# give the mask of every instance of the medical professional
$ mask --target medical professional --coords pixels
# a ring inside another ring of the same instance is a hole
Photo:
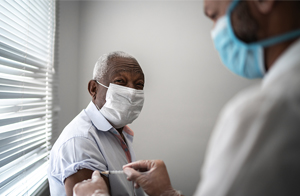
[[[236,0],[230,1],[213,1],[205,0],[205,14],[215,23],[211,33],[215,47],[219,54],[223,63],[229,70],[242,77],[249,78],[262,78],[261,83],[236,95],[224,108],[216,125],[210,140],[201,174],[201,180],[194,195],[202,196],[300,196],[300,72],[300,1],[251,0],[245,1]],[[135,182],[136,187],[141,186],[148,195],[181,195],[171,185],[165,164],[159,160],[147,160],[135,162],[125,165],[123,169],[129,180]],[[99,194],[107,194],[104,189],[98,189]],[[97,178],[99,185],[103,178]]]

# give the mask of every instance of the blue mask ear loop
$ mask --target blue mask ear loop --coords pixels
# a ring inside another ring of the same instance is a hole
[[[268,38],[264,40],[251,43],[248,44],[244,42],[237,38],[233,30],[231,20],[231,16],[232,12],[241,0],[233,0],[228,9],[226,15],[227,13],[227,18],[229,26],[229,32],[231,36],[232,37],[240,44],[245,45],[251,48],[251,47],[255,47],[258,45],[264,47],[266,47],[289,40],[294,39],[292,38],[300,37],[300,29],[295,30],[287,33],[269,38]]]
[[[300,29],[292,31],[291,32],[285,33],[281,35],[272,37],[262,41],[256,42],[256,44],[260,44],[261,46],[266,47],[289,40],[290,40],[294,38],[300,37]],[[253,44],[255,44],[254,42]]]

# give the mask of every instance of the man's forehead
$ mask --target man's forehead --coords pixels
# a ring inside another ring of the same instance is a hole
[[[108,69],[114,69],[125,68],[123,69],[128,68],[137,68],[141,69],[139,64],[138,63],[135,59],[119,57],[115,57],[117,58],[113,58],[109,60],[108,65]]]
[[[143,75],[143,71],[141,69],[137,68],[130,68],[120,67],[115,68],[117,69],[113,69],[111,73],[114,74],[118,74],[122,73],[127,72],[135,73]]]
[[[119,74],[123,72],[130,72],[135,73],[140,75],[144,75],[142,70],[140,66],[136,60],[135,59],[125,58],[118,57],[118,58],[111,59],[111,60],[108,64],[108,73],[111,74]]]

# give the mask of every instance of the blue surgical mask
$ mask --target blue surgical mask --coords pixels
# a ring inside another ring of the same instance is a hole
[[[232,12],[240,0],[233,0],[225,16],[219,18],[211,34],[215,47],[219,53],[221,59],[223,63],[230,70],[236,74],[243,77],[252,79],[253,78],[261,78],[265,75],[264,56],[263,52],[265,47],[266,47],[295,38],[300,36],[300,29],[298,30],[292,31],[282,35],[277,36],[264,40],[248,44],[238,39],[234,33],[231,22],[230,17]]]

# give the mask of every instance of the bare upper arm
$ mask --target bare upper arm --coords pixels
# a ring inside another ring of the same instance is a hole
[[[73,187],[74,187],[76,183],[81,182],[84,180],[90,179],[92,175],[93,171],[88,169],[81,169],[74,174],[65,179],[64,183],[65,187],[66,195],[69,196],[73,196]],[[110,189],[109,182],[108,178],[106,176],[102,176],[104,179],[109,189]]]

